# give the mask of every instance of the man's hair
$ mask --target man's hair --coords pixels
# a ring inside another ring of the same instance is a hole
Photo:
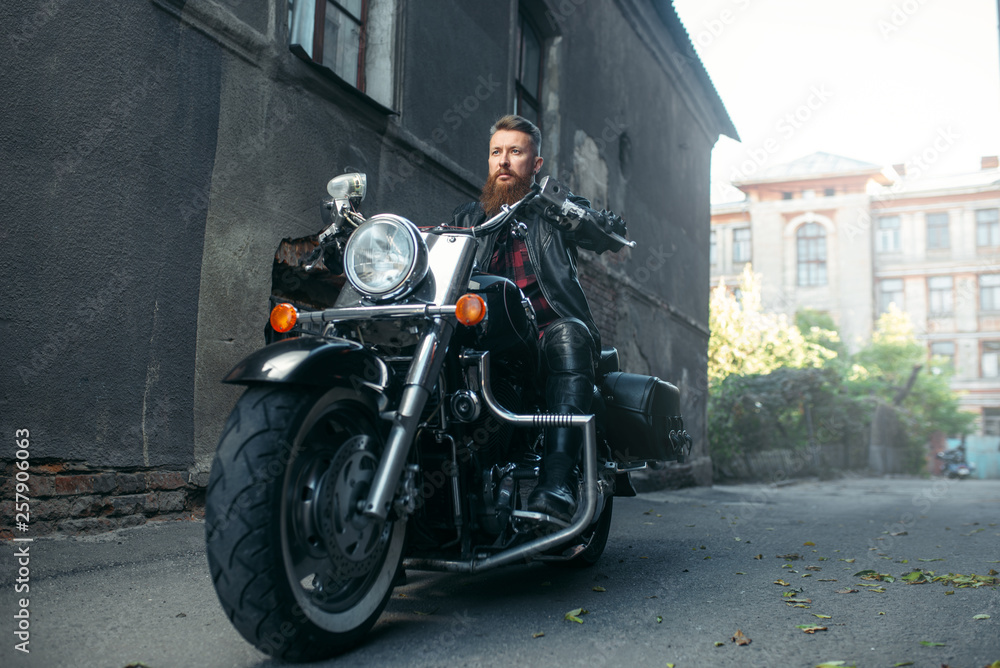
[[[510,114],[499,118],[490,129],[490,138],[499,130],[504,130],[521,132],[530,136],[536,158],[540,154],[541,134],[538,127],[528,120],[518,115]]]

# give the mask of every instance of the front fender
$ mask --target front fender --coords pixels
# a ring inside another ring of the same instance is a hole
[[[315,337],[297,337],[272,343],[244,358],[227,375],[222,382],[232,384],[272,383],[293,384],[328,388],[344,386],[357,389],[366,388],[383,396],[390,382],[391,372],[383,360],[358,343],[344,339],[322,339]]]

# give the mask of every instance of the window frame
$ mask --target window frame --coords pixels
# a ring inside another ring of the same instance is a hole
[[[931,276],[927,278],[928,302],[928,317],[951,317],[954,313],[954,276]],[[939,284],[938,288],[933,285],[935,282]],[[942,285],[947,280],[947,286]]]
[[[1000,246],[1000,209],[992,208],[975,210],[976,234],[976,243],[977,247],[991,247]],[[984,214],[992,213],[992,218],[984,220]],[[982,234],[985,228],[986,234]],[[984,244],[984,240],[988,242]]]
[[[948,369],[953,371],[955,368],[955,363],[957,347],[954,341],[949,340],[945,341],[931,341],[928,349],[930,358],[939,357],[948,359],[946,366]],[[936,346],[950,346],[950,352],[943,353],[934,351]]]
[[[932,251],[950,249],[950,217],[948,212],[930,212],[925,215],[926,233],[926,249]],[[940,237],[943,237],[943,243],[938,243],[932,244],[932,239],[937,237],[940,242]],[[932,235],[932,231],[938,233]]]
[[[542,121],[543,113],[542,102],[542,95],[544,79],[545,51],[545,40],[542,32],[524,10],[519,7],[516,35],[517,60],[515,72],[514,91],[514,113],[522,116],[533,122],[541,130],[543,126]],[[525,52],[526,54],[525,27],[533,35],[538,45],[538,57],[537,88],[534,93],[530,92],[524,82]],[[525,100],[535,113],[535,120],[524,114]]]
[[[896,253],[900,251],[901,245],[901,217],[898,215],[890,215],[888,216],[880,216],[877,221],[876,230],[876,253]],[[891,237],[891,247],[886,247],[885,240]],[[886,225],[891,220],[894,224]]]
[[[812,221],[801,224],[796,230],[796,284],[800,287],[813,287],[824,286],[828,284],[827,264],[828,260],[826,239],[828,235],[825,226],[818,222]],[[813,230],[818,230],[819,234],[808,234]]]
[[[993,274],[981,274],[977,277],[977,281],[979,288],[979,311],[991,312],[1000,311],[1000,272]],[[991,285],[987,284],[995,281],[996,285]],[[985,298],[987,294],[991,295],[989,299]]]
[[[732,229],[732,238],[733,240],[732,253],[733,264],[739,264],[746,263],[752,261],[752,230],[750,226],[741,226]],[[745,238],[738,238],[738,234],[741,235],[745,232]],[[740,248],[740,254],[736,253]]]
[[[990,340],[986,340],[980,342],[980,378],[996,378],[1000,377],[1000,341]],[[987,354],[993,358],[989,365],[986,364]],[[987,374],[986,372],[988,365],[993,373]]]

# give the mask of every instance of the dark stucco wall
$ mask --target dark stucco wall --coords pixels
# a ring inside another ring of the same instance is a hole
[[[110,12],[85,3],[43,3],[14,0],[0,6],[0,24],[4,25],[0,79],[4,120],[0,130],[0,181],[3,185],[0,334],[5,354],[0,370],[0,432],[31,429],[33,457],[86,460],[96,465],[188,467],[194,461],[191,448],[196,310],[205,216],[184,216],[186,186],[209,179],[215,154],[220,54],[215,45],[146,2],[122,3]]]

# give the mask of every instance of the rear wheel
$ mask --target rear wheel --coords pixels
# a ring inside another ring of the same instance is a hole
[[[381,452],[381,440],[375,426],[375,408],[361,395],[345,388],[322,391],[284,387],[249,388],[236,405],[224,431],[212,467],[206,499],[206,532],[210,570],[220,602],[237,630],[262,652],[291,661],[315,661],[340,653],[356,645],[376,621],[387,602],[403,556],[405,522],[375,522],[359,514],[358,503],[366,498]]]

